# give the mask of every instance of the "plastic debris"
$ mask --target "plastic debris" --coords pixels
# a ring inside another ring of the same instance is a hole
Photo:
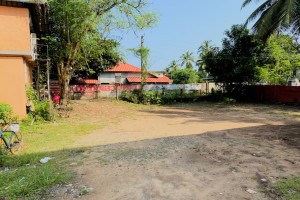
[[[262,183],[267,183],[267,179],[263,178],[261,180]]]
[[[40,163],[44,164],[48,162],[50,160],[54,158],[49,157],[45,157],[41,159],[40,162]]]
[[[246,190],[246,191],[251,194],[256,194],[257,192],[253,190],[249,189]]]
[[[78,164],[74,162],[70,164],[70,166],[74,166]]]
[[[0,170],[0,173],[9,171],[10,169],[7,167],[6,167],[2,170]]]

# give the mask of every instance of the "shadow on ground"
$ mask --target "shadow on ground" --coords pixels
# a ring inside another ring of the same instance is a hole
[[[185,123],[196,122],[208,122],[225,121],[223,120],[234,122],[248,122],[267,123],[271,120],[278,121],[282,122],[282,120],[293,120],[300,117],[300,114],[295,114],[299,112],[299,107],[293,106],[280,106],[270,105],[272,106],[257,104],[235,104],[231,105],[225,104],[198,103],[194,104],[179,104],[175,106],[171,106],[165,107],[168,109],[140,110],[145,114],[151,114],[166,118],[173,118],[173,119],[185,117],[186,119]],[[293,114],[288,114],[288,112],[295,113]]]
[[[54,182],[54,186],[42,195],[45,199],[75,199],[79,197],[83,199],[187,199],[210,199],[215,200],[220,199],[280,199],[277,193],[269,189],[271,184],[276,183],[279,177],[299,176],[300,152],[300,124],[292,124],[288,125],[265,125],[253,127],[213,131],[197,135],[159,138],[155,139],[98,146],[87,148],[77,148],[31,155],[15,155],[6,163],[11,170],[15,167],[30,167],[34,166],[33,171],[45,165],[56,163],[76,176],[71,182],[63,183]],[[42,164],[38,161],[45,156],[54,158],[47,163]],[[249,194],[248,189],[255,190],[256,194]],[[267,180],[262,183],[260,179]],[[32,181],[26,179],[24,181]]]

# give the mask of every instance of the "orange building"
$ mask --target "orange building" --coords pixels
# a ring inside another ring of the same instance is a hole
[[[24,0],[14,0],[8,1],[0,0],[0,101],[9,104],[13,107],[14,114],[19,116],[22,118],[26,116],[26,84],[32,83],[32,71],[35,65],[36,60],[37,36],[45,30],[46,16],[41,13],[45,13],[45,4],[41,3],[37,4],[36,1]]]

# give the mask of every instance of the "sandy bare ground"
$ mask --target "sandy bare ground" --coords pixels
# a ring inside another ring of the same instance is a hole
[[[106,102],[92,102],[88,117],[96,121],[103,119],[103,113],[109,118],[110,114],[113,116],[104,129],[97,130],[75,142],[73,147],[82,149],[72,158],[71,168],[77,175],[73,183],[61,186],[52,195],[54,199],[70,199],[79,198],[83,199],[124,200],[203,200],[209,199],[213,200],[224,199],[228,200],[247,199],[259,200],[266,199],[280,199],[275,192],[269,189],[270,184],[277,182],[279,177],[300,176],[300,139],[299,108],[282,107],[259,105],[234,105],[200,104],[182,105],[170,107],[132,108],[125,105],[117,105]],[[86,116],[83,111],[78,115],[84,118]],[[254,190],[253,194],[246,191],[250,189]]]

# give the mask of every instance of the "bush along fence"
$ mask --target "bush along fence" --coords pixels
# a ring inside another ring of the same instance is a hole
[[[123,91],[132,91],[136,89],[141,89],[141,85],[110,85],[88,84],[83,85],[70,85],[69,90],[69,94],[70,98],[75,100],[82,99],[95,99],[101,97],[115,98],[120,95]],[[170,91],[180,91],[187,92],[194,91],[198,92],[202,94],[210,93],[212,89],[216,89],[215,83],[200,83],[198,84],[168,84],[170,85],[157,84],[145,85],[144,88],[145,91],[159,91],[163,92]],[[59,92],[59,87],[56,82],[52,81],[51,86],[51,91],[55,92]]]

